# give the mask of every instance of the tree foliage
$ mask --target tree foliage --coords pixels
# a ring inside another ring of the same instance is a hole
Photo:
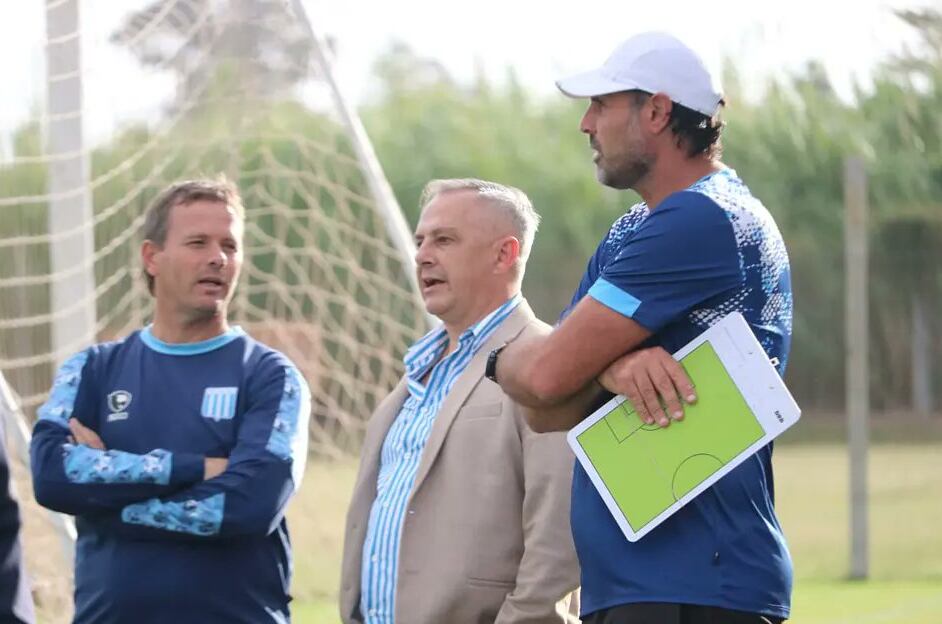
[[[840,407],[844,398],[843,168],[846,156],[864,157],[868,170],[871,213],[871,366],[874,403],[879,409],[909,405],[911,309],[918,298],[938,332],[942,290],[942,12],[927,10],[898,13],[920,35],[919,44],[880,63],[870,84],[858,86],[852,103],[838,97],[820,63],[809,63],[802,72],[770,84],[758,101],[744,98],[735,62],[727,60],[724,78],[730,103],[724,135],[724,161],[736,169],[775,216],[790,251],[796,310],[789,384],[806,407]],[[408,219],[415,224],[421,187],[432,178],[475,176],[517,186],[529,194],[543,218],[523,288],[540,316],[551,322],[567,304],[590,255],[612,222],[638,197],[604,188],[595,180],[587,138],[577,130],[585,103],[560,96],[538,97],[523,88],[512,69],[498,81],[479,75],[470,86],[455,80],[439,62],[417,56],[405,44],[396,44],[376,62],[377,98],[362,108],[362,115],[385,172]],[[158,141],[147,127],[128,128],[92,153],[95,211],[121,201],[141,179],[162,166],[162,176],[190,176],[220,170],[298,210],[311,198],[295,195],[291,185],[268,174],[274,160],[286,167],[305,162],[323,150],[342,156],[323,171],[339,183],[364,186],[349,145],[334,121],[283,100],[293,84],[310,70],[306,39],[279,20],[287,19],[280,8],[239,34],[211,15],[208,1],[182,3],[160,0],[131,17],[113,39],[128,46],[142,63],[172,69],[178,76],[178,102],[168,115],[175,115],[208,88],[212,103],[187,108],[172,132]],[[45,194],[46,166],[40,160],[15,160],[42,154],[40,128],[28,124],[13,134],[14,164],[0,167],[0,182],[7,197],[37,198]],[[7,206],[0,237],[44,231],[45,203],[25,200],[23,206]],[[188,138],[218,139],[245,123],[268,124],[266,131],[217,151],[192,152],[186,146]],[[246,62],[217,66],[197,52],[211,40]],[[138,215],[157,188],[136,192],[128,219]],[[96,227],[96,239],[102,244],[131,222]],[[942,340],[936,337],[931,348],[936,371],[942,370]],[[13,248],[5,248],[0,258],[11,271],[18,265]],[[250,10],[246,0],[225,0],[234,11]],[[112,263],[129,263],[127,253],[116,250]],[[249,92],[266,103],[246,106]],[[332,210],[330,198],[318,201],[321,210]],[[935,387],[942,387],[942,377],[935,373]]]
[[[878,408],[905,406],[908,402],[911,292],[920,292],[938,318],[942,258],[939,210],[942,199],[942,25],[940,12],[900,12],[900,17],[920,34],[921,45],[880,64],[869,87],[857,86],[853,104],[839,98],[820,63],[811,62],[799,74],[771,83],[758,102],[743,99],[734,62],[728,62],[724,80],[731,105],[726,113],[723,161],[735,168],[775,216],[790,251],[796,307],[789,382],[805,405],[839,407],[844,397],[843,169],[847,156],[864,157],[870,177],[871,227],[871,293],[873,397]],[[543,218],[523,289],[542,318],[552,321],[569,301],[587,259],[611,223],[638,198],[602,188],[594,178],[586,137],[577,130],[584,103],[559,96],[540,99],[525,92],[511,70],[501,82],[478,78],[472,86],[461,86],[433,61],[418,57],[399,43],[375,67],[381,96],[363,110],[364,119],[386,173],[410,221],[416,222],[420,189],[431,178],[476,176],[514,185],[528,193]],[[942,345],[935,344],[934,359],[939,362]]]

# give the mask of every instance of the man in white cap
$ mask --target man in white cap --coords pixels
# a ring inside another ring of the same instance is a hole
[[[591,99],[579,129],[588,135],[599,181],[606,186],[637,191],[643,200],[617,219],[591,259],[565,316],[550,334],[516,340],[492,353],[488,372],[514,400],[535,409],[568,404],[582,411],[531,409],[527,418],[537,431],[568,430],[607,397],[598,387],[627,396],[643,420],[665,426],[683,418],[683,403],[697,400],[689,380],[670,354],[733,310],[743,314],[770,358],[776,358],[783,373],[790,344],[792,309],[789,262],[784,244],[772,217],[732,169],[719,162],[722,93],[699,57],[676,38],[662,33],[645,33],[625,41],[599,69],[561,80],[556,84],[567,96]],[[763,448],[636,543],[626,540],[581,466],[574,473],[571,521],[582,572],[582,616],[590,624],[776,624],[788,617],[792,579],[791,559],[773,506],[772,445]]]

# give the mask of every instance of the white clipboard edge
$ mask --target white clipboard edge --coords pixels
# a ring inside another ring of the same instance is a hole
[[[628,541],[637,541],[795,423],[800,419],[800,409],[742,315],[733,311],[672,355],[675,359],[680,360],[702,344],[709,341],[764,432],[762,436],[714,473],[643,526],[635,529],[631,526],[579,442],[577,437],[605,416],[613,409],[627,399],[623,396],[616,396],[599,408],[568,432],[566,440]]]

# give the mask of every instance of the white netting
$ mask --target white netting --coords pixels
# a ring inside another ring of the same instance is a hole
[[[365,417],[400,376],[402,351],[425,329],[426,319],[415,297],[402,223],[375,176],[355,119],[351,123],[322,63],[320,43],[296,2],[284,0],[161,0],[117,2],[106,0],[32,0],[16,9],[26,29],[38,25],[31,62],[32,110],[23,116],[9,115],[0,134],[0,368],[20,396],[27,415],[44,400],[56,362],[89,342],[122,336],[148,321],[152,304],[140,276],[138,253],[143,211],[151,199],[172,180],[222,172],[238,182],[247,208],[246,263],[230,317],[259,339],[289,354],[306,376],[313,390],[312,451],[337,456],[355,448]],[[5,62],[0,81],[16,85],[2,74],[22,69]]]

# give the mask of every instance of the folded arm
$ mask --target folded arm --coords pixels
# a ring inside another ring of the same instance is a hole
[[[237,442],[221,475],[172,494],[128,505],[105,520],[119,534],[142,538],[184,540],[226,538],[235,536],[268,535],[281,520],[287,503],[300,484],[306,460],[310,406],[310,394],[306,383],[296,368],[283,359],[279,365],[271,367],[249,382],[249,403],[240,426]]]
[[[648,338],[709,302],[727,305],[742,287],[741,259],[729,216],[715,202],[698,193],[680,193],[665,201],[628,237],[615,256],[590,267],[579,291],[583,296],[564,320],[549,334],[510,343],[498,360],[497,379],[506,392],[520,403],[532,407],[554,407],[569,401],[600,375],[607,389],[636,398],[650,394],[647,380],[655,389],[666,389],[665,376],[680,384],[663,397],[672,415],[682,408],[677,395],[690,387],[683,371],[668,362],[662,349],[657,356],[635,360],[630,368],[618,360],[641,347]],[[639,414],[666,424],[657,398],[635,406]],[[585,416],[585,412],[566,421],[547,422],[541,430],[572,427]],[[637,375],[639,366],[647,370]]]
[[[535,406],[531,406],[518,401],[518,406],[531,430],[538,433],[566,430],[579,420],[589,411],[591,407],[599,402],[606,389],[592,378],[586,385],[565,399],[551,404],[544,403]],[[548,337],[553,329],[547,326],[541,326],[534,334],[517,340],[525,345],[520,349],[525,352],[533,344],[531,339]],[[506,351],[510,350],[511,368],[516,364],[513,353],[517,352],[518,347],[510,348],[514,343],[510,343],[501,354],[498,363],[506,357]],[[512,383],[514,379],[510,379],[507,383]],[[501,379],[502,386],[505,379]]]
[[[497,379],[504,391],[516,401],[530,408],[527,413],[528,421],[536,431],[566,430],[585,418],[585,409],[599,395],[595,379],[622,355],[636,348],[650,335],[649,331],[636,322],[590,297],[584,297],[567,318],[549,334],[522,338],[509,344],[499,356],[497,368]]]
[[[204,456],[190,453],[175,453],[162,449],[155,449],[145,454],[99,449],[73,442],[69,425],[70,419],[93,419],[93,404],[90,400],[92,382],[86,373],[87,351],[72,357],[64,363],[57,374],[48,400],[38,411],[38,420],[34,428],[30,449],[32,477],[36,500],[45,507],[73,515],[79,515],[119,509],[130,503],[169,494],[202,479],[204,475]]]

